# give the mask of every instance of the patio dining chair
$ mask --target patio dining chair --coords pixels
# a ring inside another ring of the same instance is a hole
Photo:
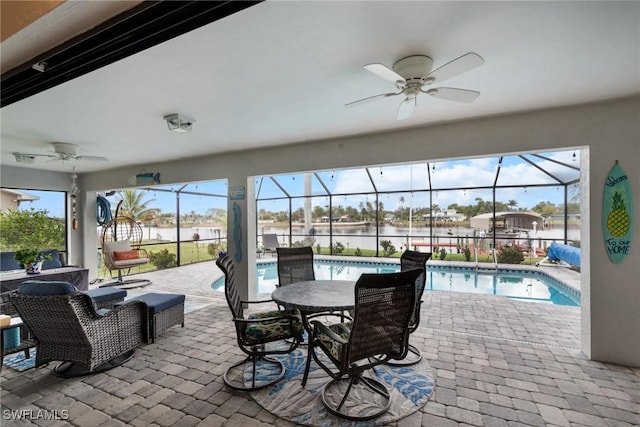
[[[412,314],[409,325],[409,332],[412,334],[417,330],[420,322],[420,313],[422,302],[422,298],[426,283],[426,263],[431,257],[432,253],[407,250],[401,256],[400,261],[401,271],[405,271],[415,269],[420,269],[421,273],[415,281],[416,293],[415,305]],[[397,365],[412,365],[418,363],[422,359],[422,355],[419,349],[413,345],[409,344],[407,356],[403,359],[397,360],[390,360],[388,364]]]
[[[314,253],[311,247],[306,246],[304,247],[284,248],[278,247],[276,250],[278,258],[277,262],[278,280],[278,286],[282,286],[298,282],[315,280],[314,265]]]
[[[302,385],[306,386],[312,358],[332,379],[322,389],[322,402],[331,413],[350,420],[367,420],[375,418],[385,413],[391,405],[390,392],[384,384],[378,380],[365,375],[369,370],[392,359],[403,359],[408,351],[409,324],[412,312],[406,308],[415,306],[415,281],[422,272],[418,269],[403,272],[380,274],[362,274],[355,285],[355,314],[352,322],[327,325],[319,321],[312,321],[313,328]],[[318,357],[319,349],[325,357]]]
[[[299,310],[281,310],[277,309],[252,313],[246,316],[244,312],[244,307],[250,304],[273,303],[273,300],[253,301],[241,300],[235,284],[235,268],[231,257],[223,253],[216,261],[216,265],[222,270],[225,276],[225,296],[231,312],[236,331],[238,345],[247,357],[231,366],[225,372],[223,378],[226,385],[237,390],[253,391],[266,387],[279,381],[285,375],[285,367],[279,360],[267,357],[271,355],[290,353],[296,349],[303,339],[303,328],[301,316]],[[263,372],[268,371],[272,373],[261,379],[258,371]]]

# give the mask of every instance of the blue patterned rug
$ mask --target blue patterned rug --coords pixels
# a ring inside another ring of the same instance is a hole
[[[385,414],[373,420],[356,422],[343,419],[328,412],[322,402],[321,392],[323,387],[331,378],[313,361],[306,387],[300,385],[304,373],[307,349],[276,357],[285,364],[286,372],[282,380],[269,387],[250,393],[253,399],[262,407],[275,415],[297,424],[323,427],[374,426],[389,424],[408,416],[423,407],[429,399],[435,387],[435,383],[430,377],[431,369],[424,360],[416,365],[405,367],[396,367],[388,365],[380,365],[375,368],[375,376],[372,370],[366,375],[372,377],[385,384],[391,393],[391,407]],[[362,395],[362,400],[375,399],[373,392],[370,396]],[[269,371],[258,374],[268,376]]]
[[[4,357],[3,364],[6,366],[21,372],[33,368],[35,365],[35,361],[36,349],[31,347],[30,352],[30,358],[25,358],[24,351],[10,355]]]

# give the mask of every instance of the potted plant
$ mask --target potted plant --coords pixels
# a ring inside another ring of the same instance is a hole
[[[52,259],[50,255],[42,255],[40,251],[35,249],[18,249],[15,254],[15,259],[22,264],[25,268],[27,274],[38,274],[41,269],[43,261]]]

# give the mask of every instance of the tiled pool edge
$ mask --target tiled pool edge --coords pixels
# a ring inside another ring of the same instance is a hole
[[[496,271],[496,268],[501,271],[506,272],[527,272],[537,275],[543,276],[551,281],[558,287],[581,301],[580,280],[580,273],[563,267],[542,265],[538,266],[518,264],[497,264],[468,262],[462,261],[445,261],[432,259],[427,262],[427,267],[459,269],[477,269],[482,272]],[[315,259],[319,261],[326,260],[330,260],[337,263],[341,262],[355,264],[361,264],[372,263],[395,265],[399,264],[400,258],[362,257],[346,256],[316,255]],[[262,264],[277,263],[277,257],[256,260],[258,265]]]
[[[569,283],[566,278],[553,273],[560,272],[555,269],[566,269],[566,267],[560,267],[538,266],[515,264],[494,264],[456,261],[449,261],[429,260],[427,267],[455,269],[463,270],[464,269],[476,269],[480,272],[491,272],[495,271],[506,272],[525,272],[542,276],[553,282],[553,284],[581,301],[581,297],[579,273],[574,271],[576,278],[575,283]]]

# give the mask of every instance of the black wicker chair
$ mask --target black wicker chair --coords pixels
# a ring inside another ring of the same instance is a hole
[[[388,274],[362,274],[355,286],[355,315],[352,323],[340,323],[326,325],[318,321],[313,321],[313,332],[309,345],[309,350],[302,385],[305,387],[310,368],[311,358],[326,372],[333,378],[322,390],[322,400],[329,411],[341,417],[353,420],[367,420],[378,417],[387,411],[391,402],[390,393],[384,384],[372,378],[364,376],[364,372],[392,359],[401,359],[406,356],[408,349],[409,325],[412,309],[415,305],[415,282],[422,270],[418,269]],[[337,373],[315,352],[318,347],[335,367]],[[379,397],[374,398],[368,397],[371,393]]]
[[[224,374],[224,381],[226,385],[234,389],[248,391],[257,390],[273,384],[281,379],[285,373],[285,367],[280,361],[266,356],[277,354],[284,354],[292,352],[302,342],[303,330],[301,316],[298,310],[276,310],[253,313],[245,317],[243,305],[272,302],[271,300],[259,301],[247,301],[241,300],[236,288],[235,282],[234,263],[227,254],[220,256],[216,261],[216,265],[225,273],[225,295],[235,323],[238,346],[248,357],[229,367]],[[264,366],[271,365],[276,373],[261,381],[257,381],[256,369],[259,362]],[[251,367],[249,372],[244,368],[250,363]]]
[[[315,280],[314,265],[314,255],[312,247],[305,247],[285,248],[279,247],[275,250],[277,251],[278,286],[282,286],[297,282]]]
[[[98,313],[90,296],[72,289],[61,289],[56,295],[48,288],[46,295],[30,292],[23,283],[17,291],[9,294],[9,299],[36,342],[37,346],[35,366],[39,367],[52,361],[62,361],[53,369],[56,376],[71,377],[99,373],[120,365],[131,358],[137,346],[145,341],[146,321],[146,308],[142,302],[127,303],[103,314]],[[51,282],[49,287],[56,283],[65,282]]]
[[[415,282],[416,288],[416,302],[409,325],[409,329],[410,333],[414,333],[418,328],[420,320],[420,313],[423,293],[425,288],[426,280],[426,262],[430,259],[432,254],[428,251],[427,253],[408,250],[402,254],[400,261],[402,271],[414,269],[421,269],[422,273]],[[399,360],[390,360],[388,364],[397,365],[402,365],[406,366],[416,364],[422,359],[422,355],[419,349],[413,345],[409,344],[407,356],[403,359]]]

